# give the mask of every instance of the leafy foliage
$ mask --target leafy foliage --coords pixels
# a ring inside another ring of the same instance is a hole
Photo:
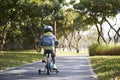
[[[53,22],[55,19],[57,26],[57,35],[55,35],[59,38],[63,37],[65,38],[75,30],[84,30],[88,29],[88,25],[99,24],[103,22],[104,21],[106,17],[114,16],[119,13],[119,4],[120,4],[119,0],[111,0],[113,1],[107,0],[82,0],[78,3],[76,4],[75,0],[71,0],[68,4],[65,0],[45,0],[47,1],[41,0],[0,0],[0,44],[0,50],[11,50],[28,49],[32,49],[36,47],[40,36],[43,32],[43,28],[45,24],[51,25],[54,26]],[[68,5],[70,4],[74,4],[73,8],[63,8]],[[119,33],[116,34],[119,35]]]
[[[119,38],[120,36],[120,35],[118,31],[120,30],[115,30],[114,26],[111,25],[107,19],[107,18],[114,17],[118,14],[119,14],[120,8],[120,4],[119,0],[80,0],[80,2],[74,5],[74,9],[75,9],[81,13],[85,16],[85,18],[83,22],[87,24],[85,25],[95,25],[97,29],[98,33],[98,38],[97,40],[99,44],[100,42],[100,36],[104,42],[107,43],[105,39],[104,38],[102,31],[102,24],[105,22],[107,22],[112,30],[114,30],[114,31]],[[99,24],[100,28],[99,30],[98,26]],[[109,34],[108,35],[109,37]]]
[[[54,3],[54,1],[49,0],[45,1],[39,0],[11,0],[0,0],[1,5],[0,6],[0,35],[1,33],[0,37],[1,41],[0,42],[0,50],[11,50],[28,49],[35,48],[36,45],[39,39],[39,38],[43,31],[42,32],[44,24],[48,24],[52,25],[53,15],[53,10],[56,16],[55,18],[57,19],[61,19],[62,15],[62,13],[59,13],[60,6],[59,1],[55,0],[58,2]],[[62,2],[61,0],[60,2]]]

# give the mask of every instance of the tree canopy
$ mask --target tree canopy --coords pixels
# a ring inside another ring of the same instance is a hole
[[[47,24],[53,26],[54,30],[56,30],[56,35],[59,39],[63,37],[68,39],[68,35],[70,35],[76,31],[80,31],[87,30],[89,25],[96,25],[96,26],[98,33],[98,42],[100,42],[100,38],[102,38],[102,39],[105,43],[106,41],[103,36],[102,29],[102,24],[105,22],[109,23],[110,29],[109,31],[114,30],[114,31],[116,34],[114,36],[114,40],[117,42],[120,35],[119,30],[120,32],[120,28],[119,28],[116,30],[113,25],[112,26],[108,19],[108,18],[113,17],[114,17],[119,13],[120,9],[120,4],[119,0],[80,0],[80,2],[76,3],[76,0],[72,0],[69,2],[68,2],[65,0],[19,0],[0,0],[0,50],[14,50],[27,49],[31,49],[36,48],[39,40],[40,35],[42,35],[43,31],[43,26]],[[111,39],[111,37],[108,31],[109,39]],[[74,6],[69,8],[70,4]],[[64,7],[67,6],[66,8]]]
[[[80,2],[74,5],[74,8],[81,13],[84,14],[85,18],[86,18],[85,21],[82,22],[85,22],[89,25],[94,25],[92,24],[96,25],[96,26],[98,33],[98,41],[100,44],[100,36],[105,43],[106,43],[106,42],[103,36],[102,29],[102,25],[105,21],[106,22],[109,24],[110,28],[111,31],[111,29],[115,31],[116,34],[113,36],[118,36],[116,37],[118,41],[118,37],[120,37],[119,29],[117,30],[114,28],[108,20],[108,18],[113,17],[115,17],[118,13],[119,15],[120,9],[120,4],[119,0],[80,0]],[[110,35],[109,38],[111,38]],[[109,31],[108,34],[109,36]],[[100,26],[100,28],[98,27]],[[99,26],[98,25],[99,23]]]

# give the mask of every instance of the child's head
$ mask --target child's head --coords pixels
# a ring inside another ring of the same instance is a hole
[[[46,25],[45,25],[44,29],[44,33],[49,32],[53,32],[53,30],[52,26]]]

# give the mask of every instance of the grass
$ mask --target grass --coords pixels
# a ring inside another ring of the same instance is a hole
[[[120,56],[94,56],[90,57],[90,60],[94,69],[98,76],[99,80],[115,80],[114,78],[118,77],[119,75],[120,77]],[[4,70],[4,69],[12,67],[19,66],[29,63],[41,60],[42,58],[42,54],[36,52],[32,50],[33,51],[17,51],[1,52],[0,55],[0,70]],[[75,56],[88,55],[88,54],[87,50],[86,52],[82,51],[81,52],[77,54],[76,52],[64,51],[57,51],[57,56]],[[41,53],[43,53],[42,51]]]
[[[90,57],[90,60],[94,69],[94,70],[97,74],[98,76],[98,80],[120,80],[120,56],[94,56]]]
[[[10,53],[5,52],[7,53],[0,53],[0,70],[4,70],[4,69],[12,67],[19,66],[29,63],[36,61],[37,61],[41,60],[42,56],[42,54],[36,53],[14,53],[8,52]]]
[[[42,52],[43,54],[43,50],[41,53],[36,52],[35,50],[24,50],[22,51],[8,51],[0,52],[0,70],[2,70],[12,67],[21,66],[25,64],[37,61],[40,61],[41,60],[43,55],[41,54]],[[77,56],[83,53],[84,52],[81,52],[78,54],[75,52],[61,51],[57,51],[57,56]]]

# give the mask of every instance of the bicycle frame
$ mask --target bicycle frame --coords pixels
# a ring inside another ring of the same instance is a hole
[[[40,75],[42,71],[43,72],[48,71],[47,72],[47,76],[48,74],[49,76],[50,72],[56,72],[57,75],[59,71],[57,69],[53,69],[53,61],[51,55],[51,53],[47,53],[47,57],[45,66],[45,70],[43,71],[40,69],[38,71]]]

